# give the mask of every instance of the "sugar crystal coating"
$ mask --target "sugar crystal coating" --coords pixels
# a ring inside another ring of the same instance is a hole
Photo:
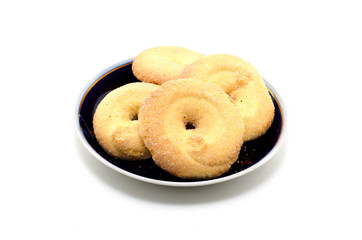
[[[164,170],[176,176],[183,178],[207,178],[219,176],[227,171],[233,163],[237,160],[243,140],[244,127],[242,115],[235,105],[231,103],[228,95],[217,86],[193,79],[179,79],[165,83],[144,101],[139,111],[139,132],[145,144],[151,153],[155,163]],[[192,129],[185,128],[188,122],[193,123],[196,127]]]

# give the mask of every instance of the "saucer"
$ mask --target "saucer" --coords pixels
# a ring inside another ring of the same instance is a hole
[[[132,69],[133,58],[118,63],[106,69],[94,77],[84,88],[80,94],[76,104],[75,115],[75,121],[76,131],[80,140],[85,147],[94,157],[107,166],[129,177],[153,184],[181,187],[188,187],[209,185],[226,181],[239,177],[254,170],[264,164],[274,156],[279,149],[285,137],[286,114],[284,105],[280,96],[270,83],[264,80],[275,107],[275,116],[272,125],[264,135],[252,141],[245,142],[242,147],[237,161],[231,167],[229,171],[218,177],[210,179],[195,180],[178,178],[166,172],[157,166],[151,159],[136,161],[129,161],[115,158],[106,153],[98,143],[94,135],[92,121],[96,107],[106,94],[114,89],[131,82],[140,82],[133,74]]]

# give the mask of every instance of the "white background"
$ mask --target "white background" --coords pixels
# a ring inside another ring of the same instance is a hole
[[[251,239],[362,239],[362,197],[361,116],[362,16],[359,1],[257,1],[188,1],[0,1],[0,48],[1,106],[0,129],[1,149],[0,174],[0,239]],[[232,181],[206,187],[188,188],[176,188],[151,185],[122,175],[107,167],[90,155],[77,138],[73,124],[76,101],[83,87],[97,74],[111,65],[134,56],[148,48],[163,45],[173,45],[185,47],[203,53],[226,53],[236,55],[252,63],[281,95],[287,108],[288,132],[280,152],[266,164],[253,172]]]

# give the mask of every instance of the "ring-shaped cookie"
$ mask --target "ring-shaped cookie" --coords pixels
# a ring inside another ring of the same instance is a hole
[[[244,125],[242,115],[235,105],[231,102],[229,96],[220,88],[215,85],[194,79],[179,79],[165,83],[151,94],[143,103],[139,111],[139,132],[145,144],[151,153],[155,163],[164,170],[176,176],[183,178],[209,178],[218,176],[226,172],[237,159],[243,141]]]
[[[97,107],[93,119],[93,126],[95,135],[97,140],[101,146],[106,152],[115,157],[127,160],[139,160],[146,159],[152,156],[144,144],[138,132],[138,111],[145,98],[149,96],[151,92],[158,88],[160,86],[154,84],[139,82],[134,82],[122,86],[109,92],[101,101]]]
[[[230,93],[229,94],[235,105],[237,105],[243,116],[245,126],[244,141],[250,141],[256,139],[265,134],[265,133],[270,127],[274,119],[275,112],[275,108],[268,90],[262,78],[259,74],[257,70],[250,64],[246,63],[245,66],[252,75],[252,80],[246,85],[235,90]]]
[[[137,55],[133,62],[132,66],[132,70],[137,79],[144,82],[154,83],[159,85],[167,81],[177,79],[179,78],[185,67],[197,59],[203,56],[202,54],[196,52],[186,48],[173,46],[161,46],[148,49],[144,51]]]
[[[263,135],[268,130],[272,123],[274,116],[274,105],[263,80],[256,69],[249,63],[236,56],[225,54],[215,54],[206,56],[197,60],[185,68],[182,77],[190,77],[203,79],[219,86],[227,93],[240,110],[243,116],[245,126],[244,141],[248,141],[253,140]]]

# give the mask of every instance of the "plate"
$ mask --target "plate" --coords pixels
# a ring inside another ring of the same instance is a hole
[[[269,130],[262,136],[255,140],[244,143],[241,149],[238,159],[225,174],[216,178],[201,180],[182,179],[174,176],[162,170],[150,159],[139,161],[128,161],[114,158],[105,152],[98,143],[94,135],[92,123],[93,115],[97,106],[106,94],[116,88],[131,82],[140,82],[132,73],[133,58],[118,63],[106,69],[97,75],[85,86],[80,95],[76,104],[75,115],[75,119],[76,131],[82,143],[85,147],[94,157],[107,166],[125,175],[145,182],[162,185],[171,186],[185,187],[209,185],[226,181],[239,177],[254,170],[264,164],[273,157],[280,147],[284,138],[286,121],[285,108],[281,98],[271,84],[264,80],[271,96],[275,107],[275,115],[274,120]]]

